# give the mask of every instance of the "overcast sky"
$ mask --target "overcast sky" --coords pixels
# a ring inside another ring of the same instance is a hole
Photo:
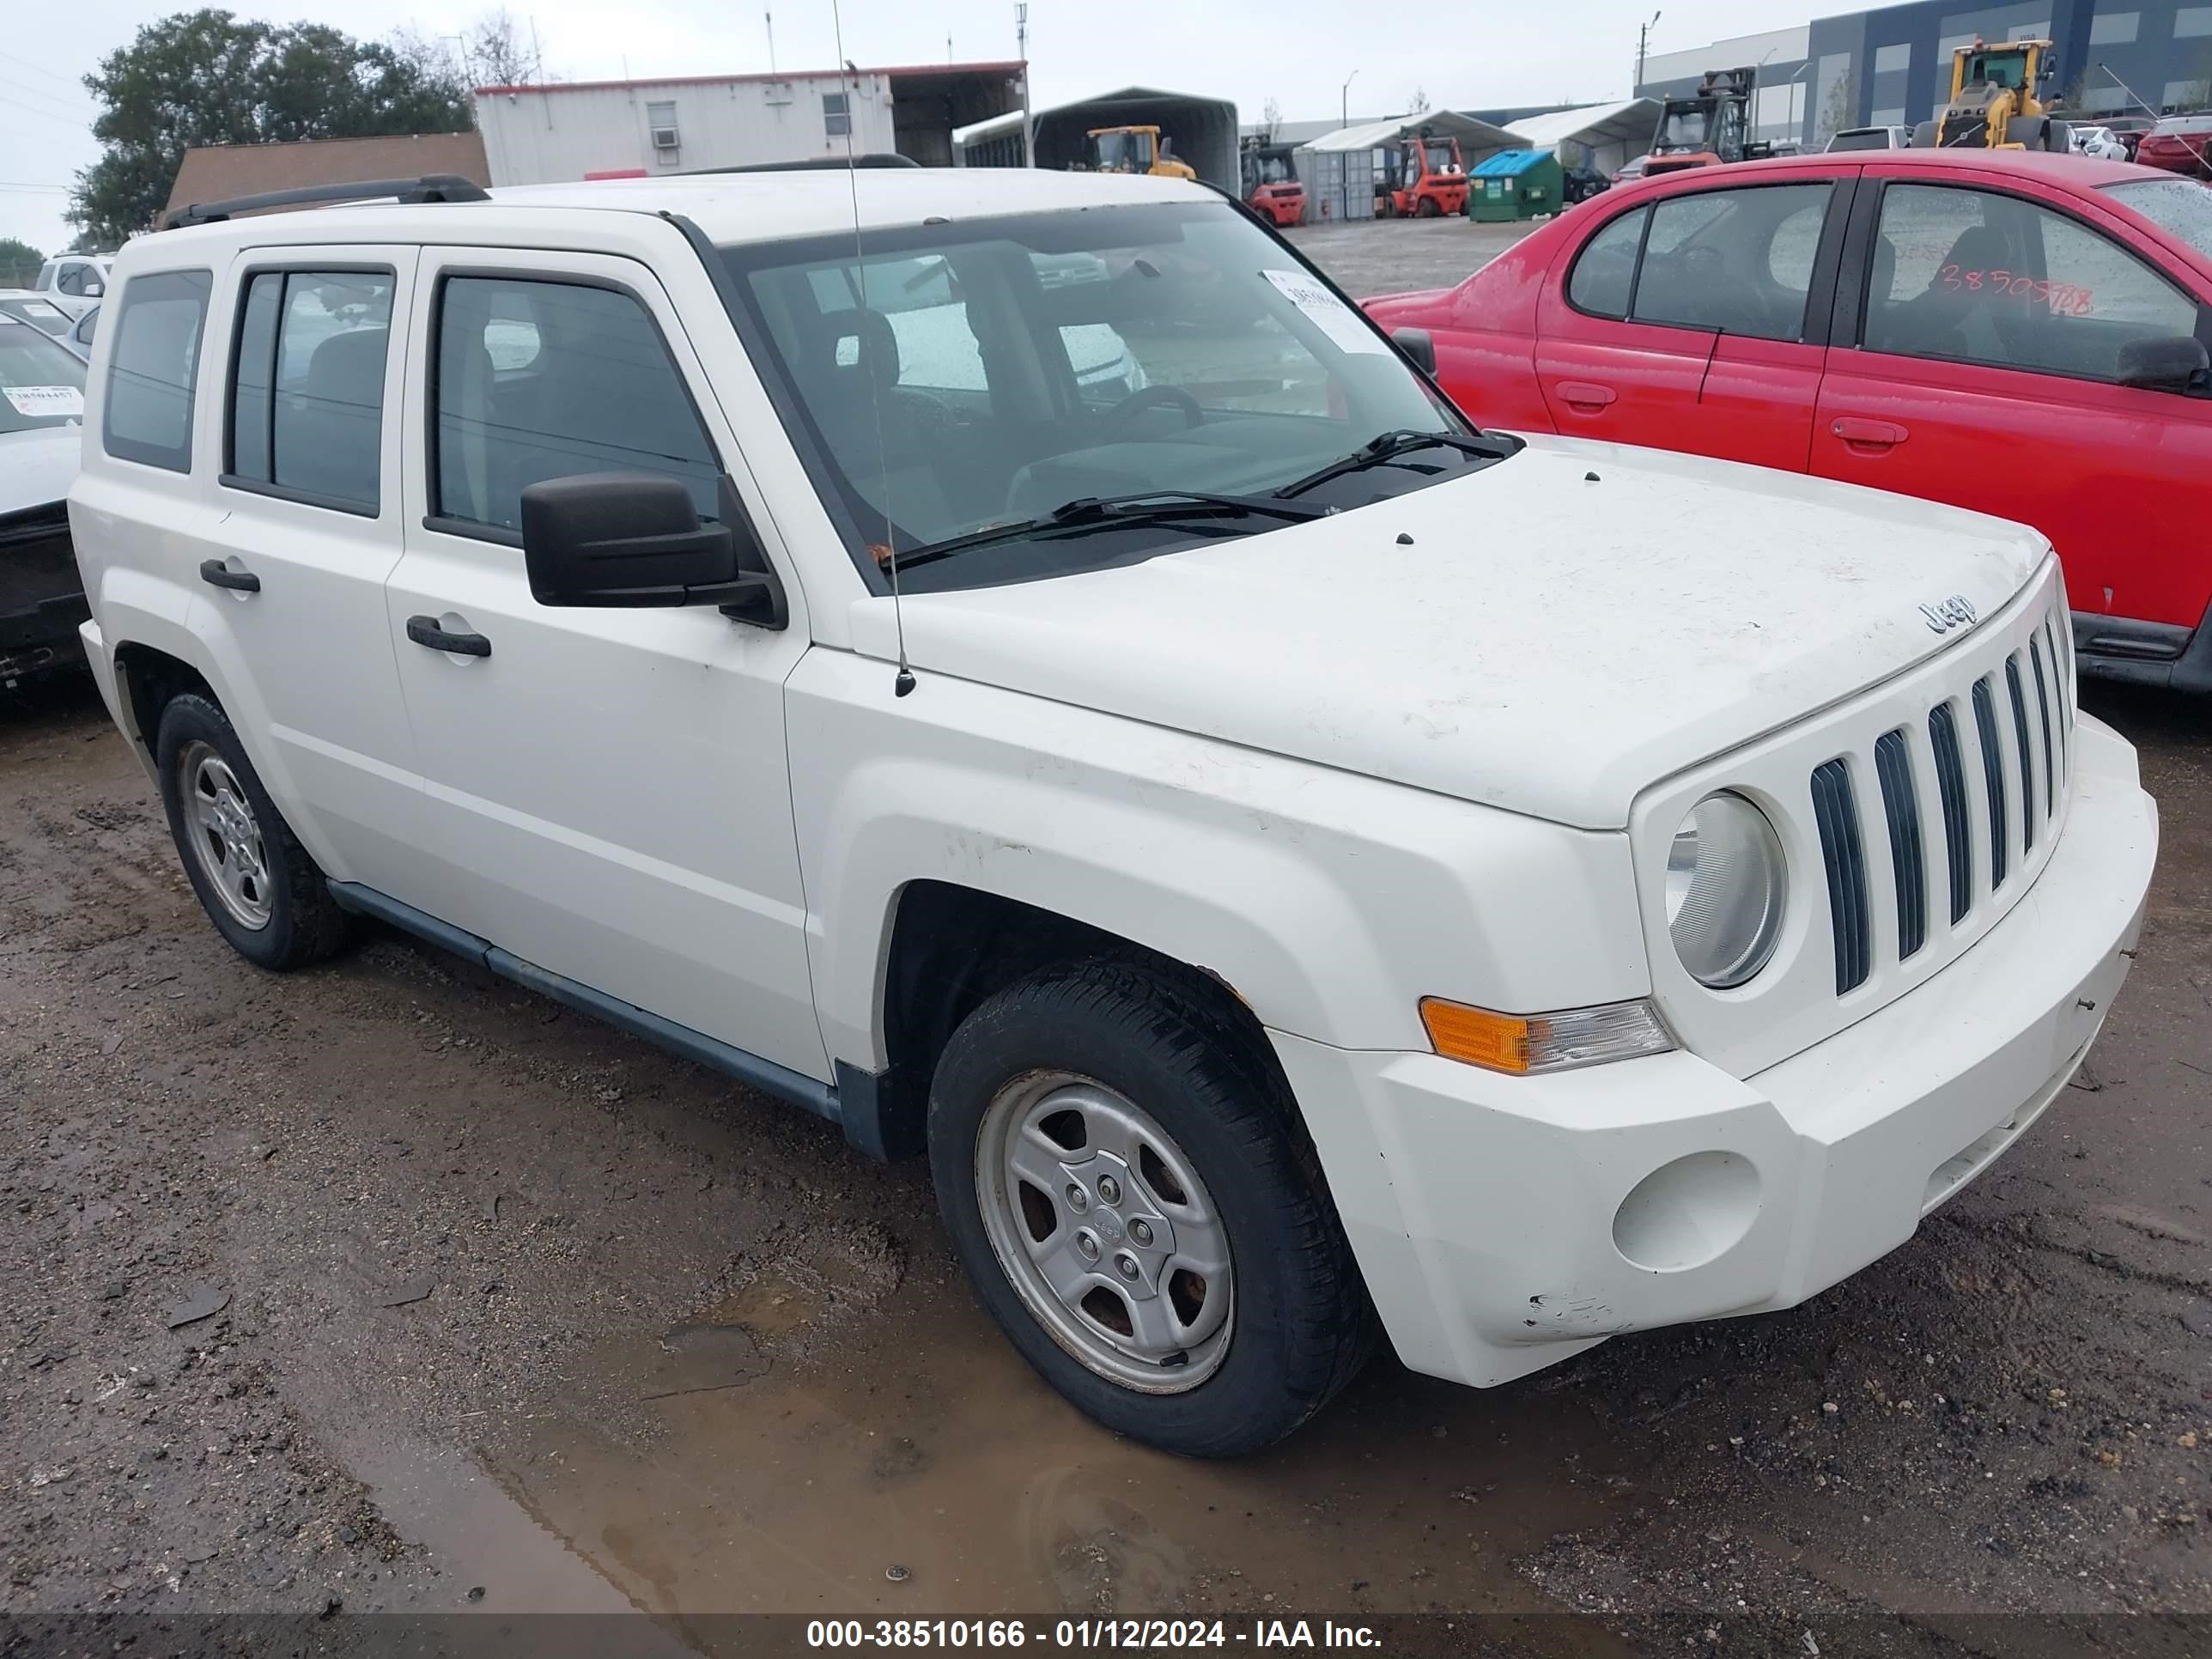
[[[1343,76],[1356,70],[1349,100],[1353,116],[1401,113],[1419,88],[1437,107],[1599,100],[1627,94],[1639,24],[1651,15],[1651,0],[1589,0],[1545,7],[1487,0],[1468,5],[1370,9],[1345,0],[1032,0],[1030,44],[1033,101],[1048,105],[1135,82],[1233,98],[1249,120],[1273,97],[1287,120],[1335,114]],[[0,230],[52,252],[70,236],[61,217],[70,179],[98,155],[88,125],[97,112],[79,78],[147,22],[185,7],[123,0],[79,0],[48,8],[24,0],[17,27],[0,34]],[[515,16],[535,21],[546,69],[570,80],[757,71],[769,67],[761,8],[720,0],[509,0]],[[1015,57],[1013,0],[842,0],[843,55],[865,66],[943,61],[948,47],[963,61]],[[1668,0],[1650,49],[1668,52],[1847,9],[1850,0]],[[316,21],[372,38],[405,24],[433,35],[461,30],[488,6],[461,0],[448,11],[430,10],[419,0],[313,0],[265,6],[248,2],[233,9],[274,21]],[[780,0],[773,6],[778,68],[833,67],[838,58],[830,0]]]

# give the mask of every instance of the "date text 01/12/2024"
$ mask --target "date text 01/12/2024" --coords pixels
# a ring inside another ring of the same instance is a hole
[[[811,1620],[805,1637],[809,1648],[1002,1649],[1039,1645],[1060,1650],[1149,1650],[1164,1648],[1378,1648],[1381,1638],[1370,1626],[1298,1619],[1255,1620],[1244,1628],[1225,1620],[1138,1619],[1059,1620],[1048,1626],[1020,1620]]]

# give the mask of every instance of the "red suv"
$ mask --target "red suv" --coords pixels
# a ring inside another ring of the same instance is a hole
[[[2048,535],[2063,560],[2083,671],[2212,692],[2212,188],[2124,163],[2026,152],[1906,150],[1777,159],[1648,180],[1557,218],[1455,289],[1367,301],[1378,322],[1430,331],[1442,384],[1484,424],[1680,450],[1893,490],[2027,522]]]

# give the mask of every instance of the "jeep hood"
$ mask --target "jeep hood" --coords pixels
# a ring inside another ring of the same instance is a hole
[[[1097,573],[905,599],[908,653],[919,675],[951,675],[1589,829],[1623,827],[1637,793],[1654,781],[1834,703],[1947,648],[1972,629],[1936,633],[1919,607],[1960,595],[1986,618],[2021,588],[2051,552],[2036,532],[1979,514],[1777,471],[1649,450],[1541,436],[1501,465],[1367,507]],[[869,654],[894,654],[889,600],[861,601],[853,638]]]

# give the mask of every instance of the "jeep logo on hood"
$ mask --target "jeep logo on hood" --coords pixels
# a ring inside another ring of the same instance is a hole
[[[1954,594],[1936,604],[1923,604],[1917,607],[1930,629],[1939,635],[1977,621],[1978,613],[1972,603],[1962,595]]]

